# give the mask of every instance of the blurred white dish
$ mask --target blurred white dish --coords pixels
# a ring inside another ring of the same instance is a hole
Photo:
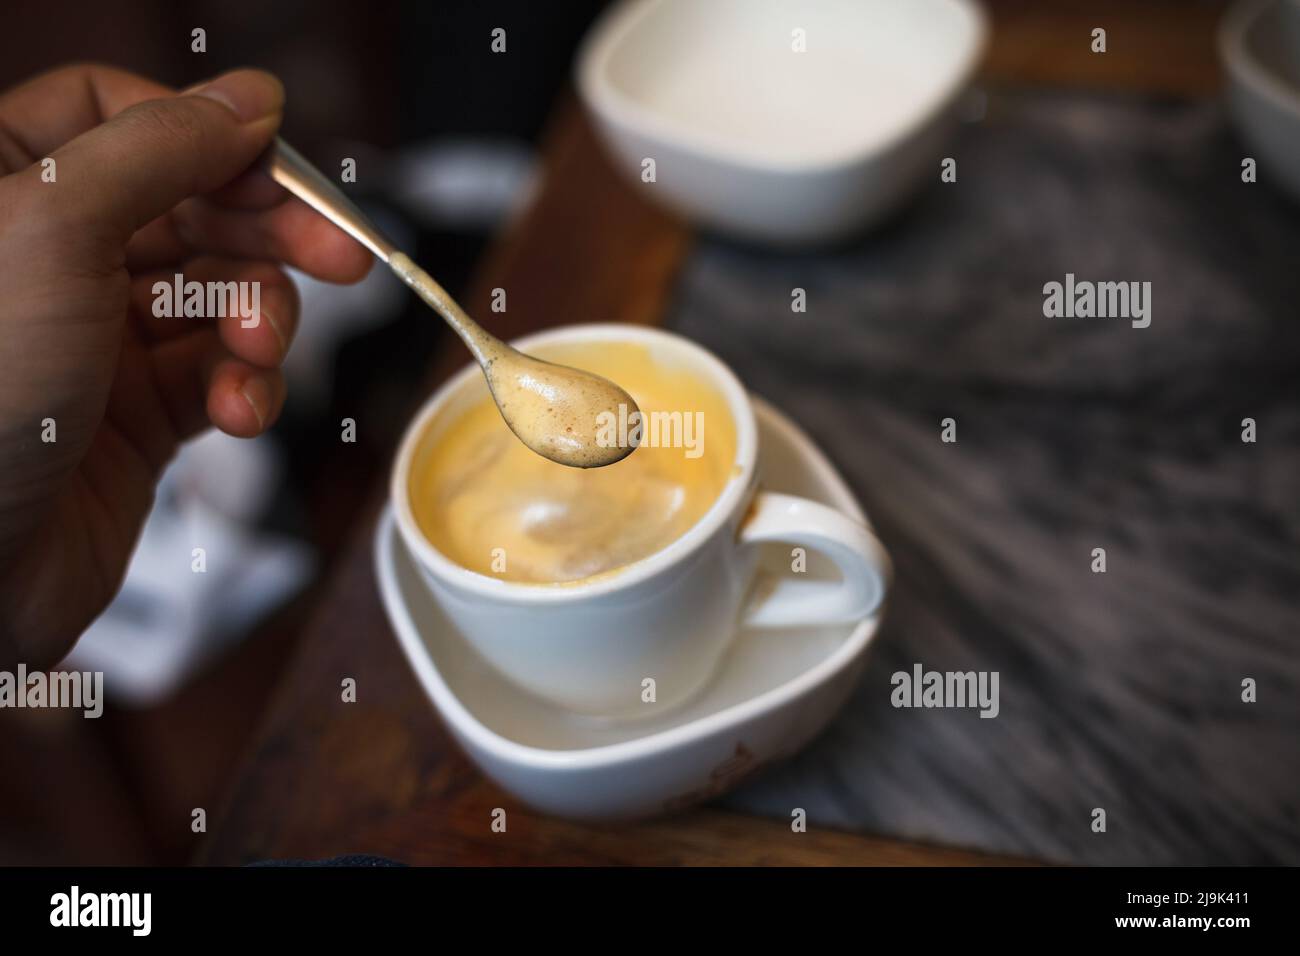
[[[879,623],[879,614],[855,624],[814,629],[752,631],[739,636],[717,676],[697,698],[660,716],[618,721],[580,717],[545,703],[511,686],[469,648],[435,604],[395,529],[391,509],[381,518],[376,537],[376,568],[382,597],[398,641],[427,696],[467,754],[487,775],[524,802],[550,814],[587,819],[633,818],[670,810],[719,795],[764,764],[793,753],[824,728],[851,692]],[[796,426],[756,397],[764,488],[812,498],[866,521],[856,500],[824,456]],[[789,548],[778,546],[759,558],[766,567],[789,566]],[[828,573],[810,557],[809,575]]]
[[[584,42],[577,63],[577,87],[618,161],[640,182],[645,158],[654,158],[656,181],[642,187],[669,205],[711,226],[761,240],[797,244],[835,239],[886,216],[926,176],[940,177],[941,144],[957,119],[958,100],[982,52],[987,28],[981,9],[968,0],[825,0],[814,5],[768,0],[626,0],[603,16]]]
[[[1246,140],[1257,153],[1259,181],[1278,183],[1300,200],[1300,4],[1293,0],[1243,0],[1226,14],[1219,29],[1219,53],[1228,77],[1229,104],[1235,120]]]
[[[314,558],[306,544],[259,528],[257,518],[268,507],[283,472],[282,454],[272,434],[250,440],[231,437],[212,429],[183,444],[160,478],[154,503],[134,551],[122,587],[106,609],[85,632],[62,665],[73,670],[103,671],[105,692],[115,703],[130,707],[151,707],[178,691],[229,645],[244,637],[259,620],[301,588],[311,575]],[[202,548],[202,564],[196,566],[196,548]]]

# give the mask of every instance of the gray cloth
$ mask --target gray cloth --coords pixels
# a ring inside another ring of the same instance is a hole
[[[789,256],[704,237],[682,275],[668,324],[718,353],[745,381],[803,425],[844,471],[896,560],[897,580],[889,615],[861,685],[831,729],[808,750],[725,799],[728,805],[789,820],[792,807],[806,808],[810,826],[848,828],[1058,861],[1105,864],[1300,863],[1300,324],[1300,214],[1268,181],[1245,185],[1239,175],[1247,148],[1229,131],[1220,106],[1040,94],[993,99],[987,120],[964,128],[948,152],[959,161],[956,184],[935,183],[883,231],[831,252]],[[890,675],[920,662],[928,669],[999,671],[1000,715],[982,720],[974,710],[892,708]],[[1081,279],[1151,281],[1153,313],[1149,329],[1118,319],[1044,317],[1043,286],[1069,272]],[[957,443],[941,443],[941,419],[956,419]],[[1258,443],[1240,440],[1245,416],[1257,421]],[[1258,681],[1258,702],[1242,702],[1242,679]],[[1107,573],[1092,573],[1093,548],[1106,549]],[[795,287],[806,289],[807,314],[790,310]],[[1106,832],[1093,832],[1094,807],[1106,811]]]

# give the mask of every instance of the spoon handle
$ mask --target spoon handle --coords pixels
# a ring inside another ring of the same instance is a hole
[[[386,264],[397,249],[378,229],[368,217],[333,183],[306,159],[282,139],[277,137],[268,152],[265,162],[267,170],[275,181],[361,243]]]
[[[329,179],[281,138],[277,137],[266,154],[265,167],[275,181],[358,241],[383,262],[451,326],[481,364],[487,361],[484,349],[484,342],[492,342],[501,349],[508,349],[476,323],[434,279],[418,267],[381,233],[371,220]]]

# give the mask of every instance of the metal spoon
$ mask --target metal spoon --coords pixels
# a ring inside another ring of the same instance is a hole
[[[602,440],[617,429],[602,428],[601,422],[619,421],[621,404],[625,421],[639,409],[629,394],[611,381],[585,371],[536,359],[507,345],[477,324],[434,279],[391,243],[347,196],[299,153],[278,137],[268,152],[265,165],[274,180],[365,246],[434,309],[460,337],[481,367],[495,401],[507,425],[532,451],[561,464],[582,468],[610,465],[628,456],[635,446]]]

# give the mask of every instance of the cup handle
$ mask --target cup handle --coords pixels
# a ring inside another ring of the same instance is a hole
[[[874,612],[882,602],[892,574],[892,564],[882,544],[863,524],[825,505],[800,497],[759,491],[737,536],[742,548],[775,541],[809,548],[826,556],[837,566],[844,580],[836,582],[799,580],[798,572],[780,578],[774,588],[752,601],[742,614],[740,626],[758,628],[836,624],[859,620]]]

